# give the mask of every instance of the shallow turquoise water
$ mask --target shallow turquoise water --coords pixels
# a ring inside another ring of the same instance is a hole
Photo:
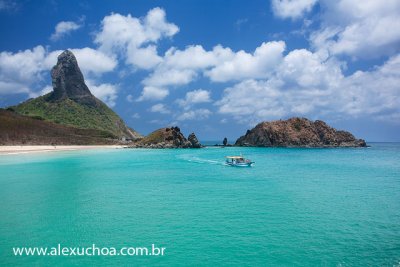
[[[0,266],[104,265],[109,266],[135,265],[140,266],[329,266],[398,266],[400,262],[400,144],[372,144],[372,148],[360,149],[209,148],[197,150],[152,150],[140,149],[100,150],[0,156]],[[12,247],[33,246],[55,246],[59,243],[69,248],[95,245],[99,247],[148,246],[155,245],[166,248],[165,256],[69,256],[13,256]],[[254,168],[236,168],[223,165],[224,155],[242,153],[256,162]]]

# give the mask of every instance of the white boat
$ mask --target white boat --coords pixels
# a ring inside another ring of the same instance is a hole
[[[249,159],[246,159],[242,156],[227,156],[226,159],[226,165],[240,167],[250,167],[255,163]]]

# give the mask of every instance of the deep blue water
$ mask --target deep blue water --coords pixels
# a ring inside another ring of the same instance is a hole
[[[195,150],[176,149],[166,150],[128,149],[57,152],[0,156],[0,266],[104,265],[109,266],[135,265],[140,266],[373,266],[400,266],[400,143],[373,143],[371,148],[308,149],[284,148],[219,148],[211,147]],[[94,242],[98,247],[149,246],[153,244],[166,248],[164,256],[59,256],[14,256],[11,248],[26,246],[55,246],[59,243],[69,247],[91,246]],[[236,168],[223,165],[224,157],[241,153],[257,162],[253,168]]]

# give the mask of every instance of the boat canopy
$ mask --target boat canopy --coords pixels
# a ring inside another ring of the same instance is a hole
[[[226,156],[226,158],[231,159],[243,159],[243,156]]]

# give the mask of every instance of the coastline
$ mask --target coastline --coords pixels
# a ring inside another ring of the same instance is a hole
[[[54,145],[56,146],[50,145],[18,145],[16,146],[0,146],[0,155],[24,154],[29,153],[35,153],[50,152],[61,151],[84,150],[104,148],[115,149],[125,147],[122,145],[58,145]]]

